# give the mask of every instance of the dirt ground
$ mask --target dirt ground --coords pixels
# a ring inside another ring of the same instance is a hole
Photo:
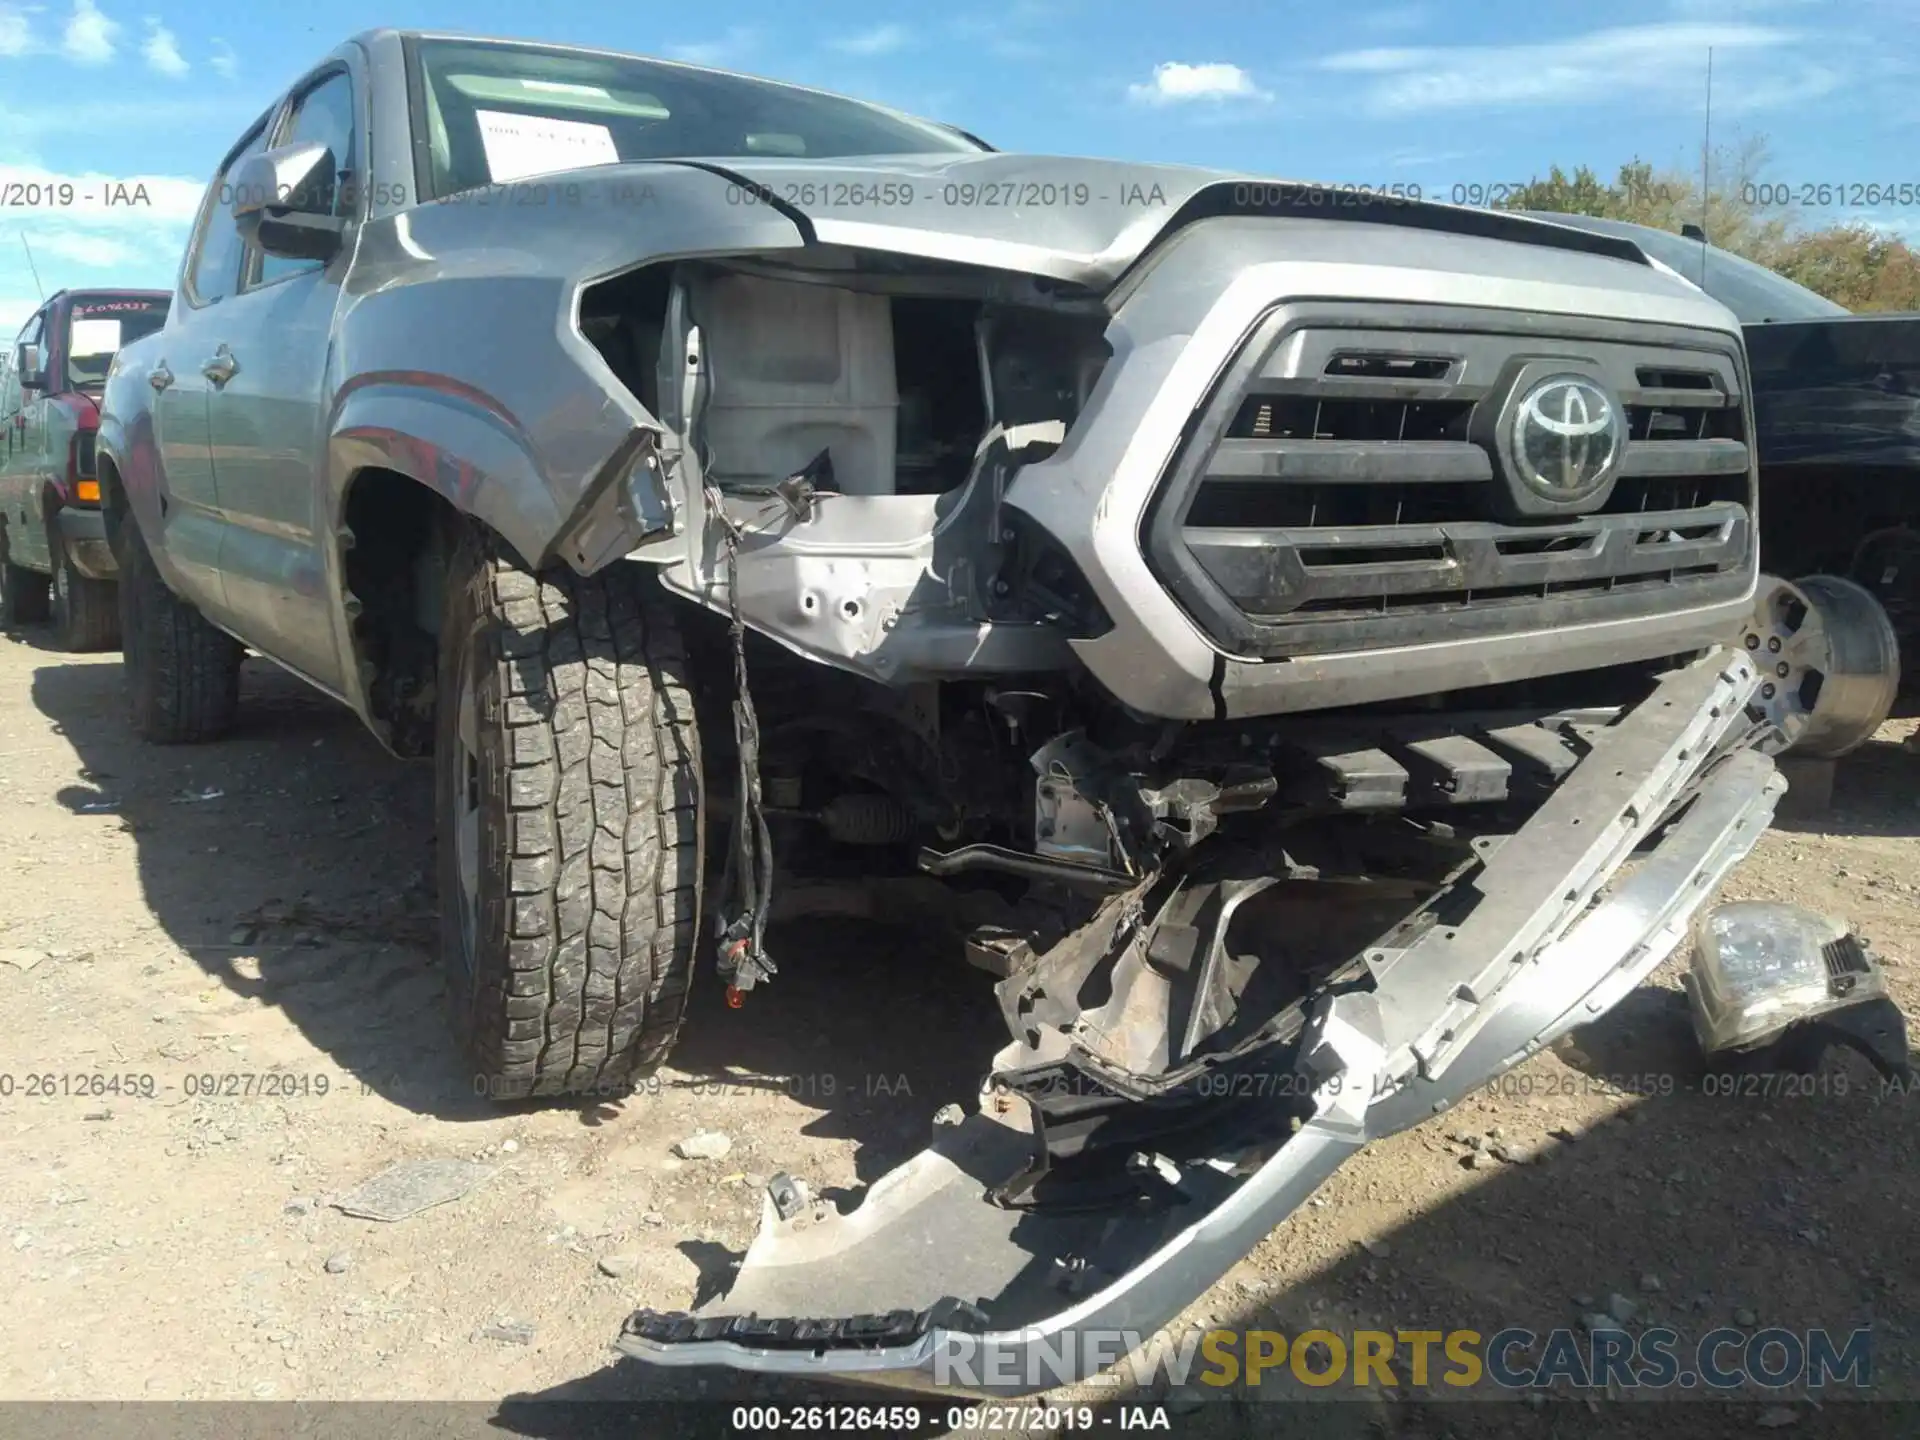
[[[612,1358],[607,1346],[634,1305],[688,1306],[751,1238],[764,1177],[783,1168],[836,1195],[874,1179],[920,1146],[940,1105],[968,1098],[997,1033],[985,979],[916,935],[844,921],[812,922],[779,935],[780,979],[734,1012],[706,985],[671,1069],[621,1103],[500,1107],[475,1094],[445,1034],[431,943],[429,772],[388,758],[348,715],[258,660],[247,665],[240,733],[205,749],[143,749],[122,722],[118,657],[61,656],[31,630],[0,638],[0,1223],[0,1398],[377,1399],[640,1398],[666,1382]],[[1692,1334],[1720,1324],[1873,1329],[1876,1392],[1919,1395],[1915,1101],[1888,1095],[1850,1058],[1815,1095],[1711,1097],[1701,1089],[1675,961],[1617,1012],[1480,1100],[1370,1149],[1239,1266],[1192,1313],[1225,1324],[1549,1329],[1618,1303]],[[1920,993],[1920,757],[1897,748],[1910,720],[1843,764],[1829,815],[1775,826],[1729,886],[1733,896],[1791,898],[1846,916],[1871,940],[1909,1014]],[[394,1162],[419,1157],[481,1161],[488,1178],[463,1198],[393,1224],[347,1217],[328,1203]],[[1491,1433],[1493,1411],[1376,1391],[1293,1430],[1414,1436]],[[1267,1433],[1244,1394],[1222,1403],[1172,1396],[1177,1425],[1201,1434]],[[1811,1434],[1822,1413],[1787,1393],[1738,1423]],[[681,1161],[671,1147],[702,1129],[729,1137],[723,1159]],[[1578,1402],[1498,1408],[1545,1436]],[[721,1394],[730,1380],[686,1377],[686,1393]],[[1673,1434],[1710,1434],[1701,1405],[1689,1417]]]

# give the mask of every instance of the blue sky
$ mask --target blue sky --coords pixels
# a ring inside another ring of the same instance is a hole
[[[27,235],[43,286],[172,285],[193,207],[218,156],[274,95],[343,38],[376,25],[448,29],[600,46],[702,62],[844,91],[959,124],[1002,148],[1214,165],[1287,177],[1374,184],[1411,183],[1442,199],[1456,186],[1523,180],[1554,163],[1698,165],[1708,47],[1714,47],[1714,139],[1766,138],[1775,180],[1920,183],[1920,11],[1917,0],[1469,0],[1181,0],[958,0],[921,11],[846,0],[722,0],[696,7],[641,7],[576,1],[539,7],[499,0],[347,0],[327,6],[164,0],[0,0],[0,330],[9,335],[37,302],[20,234]],[[98,193],[102,177],[146,186],[146,207],[24,207],[22,185],[65,178]],[[1920,241],[1920,204],[1857,216]]]

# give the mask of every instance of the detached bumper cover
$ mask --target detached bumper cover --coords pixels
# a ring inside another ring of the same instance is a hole
[[[984,1187],[1018,1165],[1029,1138],[977,1114],[880,1182],[850,1214],[782,1219],[771,1204],[731,1290],[705,1314],[635,1313],[616,1347],[649,1363],[866,1379],[921,1388],[953,1383],[957,1358],[977,1391],[1017,1395],[1082,1378],[1122,1357],[1089,1342],[1095,1331],[1150,1337],[1209,1287],[1369,1141],[1416,1125],[1618,1002],[1675,949],[1695,913],[1766,828],[1786,783],[1753,744],[1759,677],[1744,654],[1727,648],[1669,676],[1645,702],[1598,736],[1592,750],[1522,828],[1492,853],[1473,881],[1478,903],[1451,929],[1431,929],[1403,949],[1366,952],[1372,986],[1316,999],[1296,1064],[1314,1083],[1311,1117],[1265,1159],[1189,1166],[1182,1180],[1189,1202],[1139,1220],[1006,1211],[983,1200]],[[1621,867],[1659,825],[1666,831],[1627,875]]]

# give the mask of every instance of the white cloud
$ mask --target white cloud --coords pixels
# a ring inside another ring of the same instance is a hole
[[[29,295],[15,296],[0,294],[0,343],[10,342],[40,305],[40,299]]]
[[[1706,52],[1777,52],[1800,38],[1792,31],[1749,24],[1663,23],[1602,29],[1561,41],[1509,45],[1364,49],[1333,54],[1319,62],[1322,70],[1374,77],[1363,98],[1375,113],[1400,114],[1453,108],[1616,101],[1651,91],[1696,98],[1703,93]]]
[[[29,21],[30,16],[40,13],[41,6],[25,7],[0,3],[0,57],[13,57],[27,54],[39,47]]]
[[[0,189],[72,186],[72,202],[41,213],[78,223],[118,226],[134,229],[155,224],[192,224],[207,183],[201,179],[162,175],[109,176],[101,172],[63,173],[36,167],[0,164]],[[14,211],[9,218],[25,219],[25,211]]]
[[[222,39],[215,37],[211,42],[213,53],[208,62],[209,66],[218,74],[227,79],[233,79],[237,72],[237,57],[231,46]]]
[[[50,260],[65,260],[81,266],[108,268],[126,266],[146,258],[145,251],[115,237],[73,229],[52,229],[30,238],[36,262],[44,269]]]
[[[190,67],[180,51],[175,35],[156,18],[150,16],[147,21],[149,32],[142,46],[142,54],[150,68],[168,77],[179,77],[188,73]]]
[[[1131,84],[1128,88],[1129,97],[1135,102],[1156,106],[1195,103],[1218,103],[1230,100],[1264,101],[1272,97],[1256,85],[1248,72],[1236,65],[1220,62],[1195,64],[1164,62],[1156,65],[1151,82]]]
[[[21,233],[5,237],[10,254],[0,268],[6,282],[0,293],[0,336],[17,327],[27,311],[9,322],[6,318],[20,291],[30,284],[19,237],[24,234],[46,291],[89,284],[171,287],[205,188],[205,181],[170,175],[107,176],[97,173],[60,173],[43,168],[0,164],[0,187],[71,187],[72,204],[9,211],[10,225]]]
[[[116,50],[116,38],[122,27],[101,12],[94,0],[75,0],[72,14],[68,20],[63,33],[62,50],[71,60],[84,65],[101,65],[111,60]]]
[[[78,139],[121,138],[131,128],[137,133],[190,130],[204,135],[210,169],[218,154],[259,109],[249,101],[238,102],[221,87],[217,94],[201,86],[202,94],[176,89],[139,98],[91,98],[82,106],[36,105],[14,108],[7,103],[12,95],[0,95],[0,165],[34,165],[42,142],[50,138],[64,144]]]
[[[1422,168],[1458,162],[1485,154],[1483,150],[1456,150],[1437,151],[1396,151],[1386,159],[1389,166],[1400,168]]]
[[[1713,100],[1715,116],[1745,115],[1762,111],[1786,109],[1805,105],[1834,93],[1848,83],[1848,75],[1831,66],[1813,65],[1796,75],[1773,76],[1722,86],[1716,77]]]
[[[911,41],[912,35],[904,25],[888,23],[860,32],[838,38],[830,42],[831,47],[846,54],[867,57],[889,54],[905,48]]]
[[[759,30],[750,26],[732,26],[718,39],[686,45],[670,47],[668,52],[673,58],[694,64],[710,66],[722,66],[738,63],[757,48],[761,39]]]

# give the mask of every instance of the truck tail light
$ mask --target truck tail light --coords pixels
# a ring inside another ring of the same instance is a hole
[[[96,466],[96,431],[86,430],[75,434],[71,440],[67,480],[67,489],[73,503],[97,506],[100,502],[100,492]]]

